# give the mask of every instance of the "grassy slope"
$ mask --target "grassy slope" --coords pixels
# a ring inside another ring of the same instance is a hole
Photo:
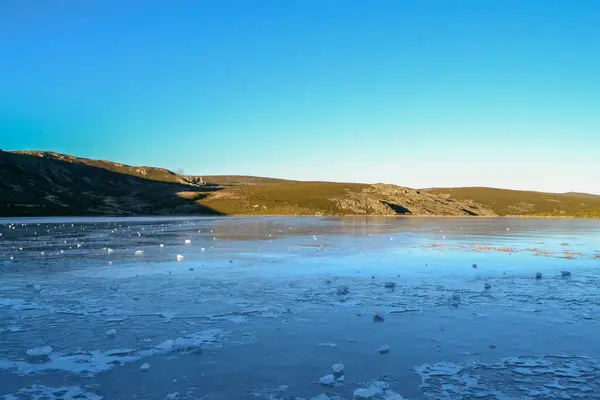
[[[329,215],[338,214],[342,211],[329,198],[342,196],[348,193],[354,193],[368,187],[364,184],[356,184],[324,182],[305,182],[284,181],[258,185],[244,185],[228,189],[222,193],[216,193],[200,203],[222,214],[237,215],[251,214],[266,215],[313,215],[318,212]]]
[[[439,194],[447,194],[456,199],[469,199],[492,209],[499,215],[527,215],[593,217],[600,217],[600,196],[575,194],[559,194],[480,187],[468,187],[466,188],[439,188],[427,189],[428,191]]]

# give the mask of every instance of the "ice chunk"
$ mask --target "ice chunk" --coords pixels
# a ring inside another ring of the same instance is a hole
[[[361,400],[366,400],[375,399],[377,395],[378,396],[382,394],[383,394],[383,390],[379,387],[374,385],[367,388],[362,388],[355,390],[353,395],[354,399]]]
[[[53,351],[53,348],[50,346],[43,346],[41,347],[29,349],[26,352],[26,354],[31,357],[46,357],[50,355]]]
[[[191,242],[191,240],[190,239],[186,239],[185,242],[185,244],[190,244]]]
[[[177,261],[183,261],[184,257],[183,255],[178,254],[176,257]]]
[[[140,370],[144,371],[148,371],[150,369],[150,365],[147,363],[145,363],[140,366]]]
[[[35,292],[40,292],[41,290],[42,289],[40,284],[35,284],[34,283],[33,288]]]
[[[114,250],[110,248],[107,248],[107,253],[109,253],[109,254],[113,252],[114,252]]]
[[[336,290],[337,294],[340,295],[346,295],[349,293],[349,289],[348,286],[344,285],[339,285]]]
[[[338,373],[342,373],[344,370],[345,365],[341,363],[337,363],[337,364],[332,365],[332,369],[336,374]]]
[[[334,375],[330,374],[324,376],[319,379],[319,384],[326,385],[334,385],[336,381]]]
[[[137,255],[141,255],[143,254],[143,250],[138,250],[133,254]]]
[[[162,244],[158,245],[162,248],[164,247],[164,244]]]
[[[117,333],[115,329],[110,329],[105,332],[106,337],[107,336],[112,337],[116,336]]]
[[[166,400],[170,400],[179,399],[180,397],[180,396],[179,392],[175,392],[168,394],[165,398]]]
[[[379,347],[379,353],[382,354],[386,354],[390,352],[390,346],[388,345],[383,345]]]

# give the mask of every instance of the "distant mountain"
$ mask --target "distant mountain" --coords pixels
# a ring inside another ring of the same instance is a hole
[[[463,188],[439,188],[425,189],[430,193],[447,196],[459,200],[468,199],[494,211],[497,215],[525,215],[558,216],[594,217],[600,216],[600,196],[582,193],[567,193],[563,194],[513,190],[482,187],[465,187]]]
[[[4,152],[0,151],[0,216],[91,215],[354,215],[446,215],[463,216],[494,215],[493,211],[467,199],[459,200],[422,191],[392,185],[319,182],[304,182],[245,176],[184,176],[162,168],[129,166],[108,161],[92,160],[51,152],[36,151]]]

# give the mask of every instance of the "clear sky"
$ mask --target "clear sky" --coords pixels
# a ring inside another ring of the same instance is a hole
[[[49,150],[137,165],[161,166],[191,174],[245,174],[300,179],[396,183],[410,187],[487,186],[553,191],[584,191],[600,193],[600,1],[594,0],[438,0],[300,0],[128,1],[114,0],[0,0],[0,147],[6,150],[32,149]]]

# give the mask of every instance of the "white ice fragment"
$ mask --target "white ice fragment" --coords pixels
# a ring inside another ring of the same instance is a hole
[[[81,244],[79,243],[77,243],[76,247],[79,248],[81,247]]]
[[[487,290],[491,289],[492,285],[490,283],[486,282],[484,286],[484,289]]]
[[[336,380],[335,379],[334,375],[330,374],[324,376],[319,379],[319,384],[326,385],[334,385]]]
[[[150,369],[150,365],[147,363],[145,363],[140,366],[140,370],[144,371],[148,371]]]
[[[168,394],[165,398],[166,400],[170,400],[179,399],[180,397],[180,396],[179,392],[175,392]]]
[[[183,261],[184,257],[183,255],[178,254],[176,257],[177,261]]]
[[[141,255],[143,254],[143,250],[138,250],[133,254],[137,255]]]
[[[389,345],[383,345],[379,347],[379,353],[381,354],[385,354],[389,353],[391,348],[390,347]]]
[[[10,260],[13,261],[14,261],[14,256],[10,256]]]
[[[39,292],[41,291],[41,285],[39,284],[34,284],[33,287],[34,291]]]
[[[376,386],[371,386],[368,388],[362,388],[355,390],[353,395],[355,399],[360,400],[366,400],[375,399],[375,398],[383,393],[383,391],[380,387]]]
[[[114,250],[110,248],[107,248],[107,253],[109,253],[109,254],[113,252],[114,252]]]
[[[115,329],[110,329],[105,332],[105,335],[109,337],[113,337],[116,336],[117,333]]]
[[[108,261],[108,264],[111,265],[112,265],[112,261]]]
[[[40,254],[43,256],[45,255],[45,252],[42,251]]]
[[[26,354],[31,357],[46,357],[50,355],[53,351],[53,348],[50,346],[43,346],[41,347],[29,349],[26,352]]]
[[[162,244],[158,245],[162,248],[164,247],[164,244]]]
[[[202,251],[200,252],[205,252],[206,249],[204,248],[199,249]]]
[[[344,367],[345,367],[343,363],[338,363],[333,365],[332,366],[332,370],[336,373],[340,373],[344,371]]]
[[[337,294],[340,295],[346,295],[349,293],[349,289],[348,286],[344,285],[339,285],[336,290]]]
[[[190,239],[186,239],[185,242],[185,244],[190,244],[191,242],[191,240]]]
[[[318,346],[322,347],[326,347],[335,348],[337,347],[337,344],[335,343],[318,343]]]

